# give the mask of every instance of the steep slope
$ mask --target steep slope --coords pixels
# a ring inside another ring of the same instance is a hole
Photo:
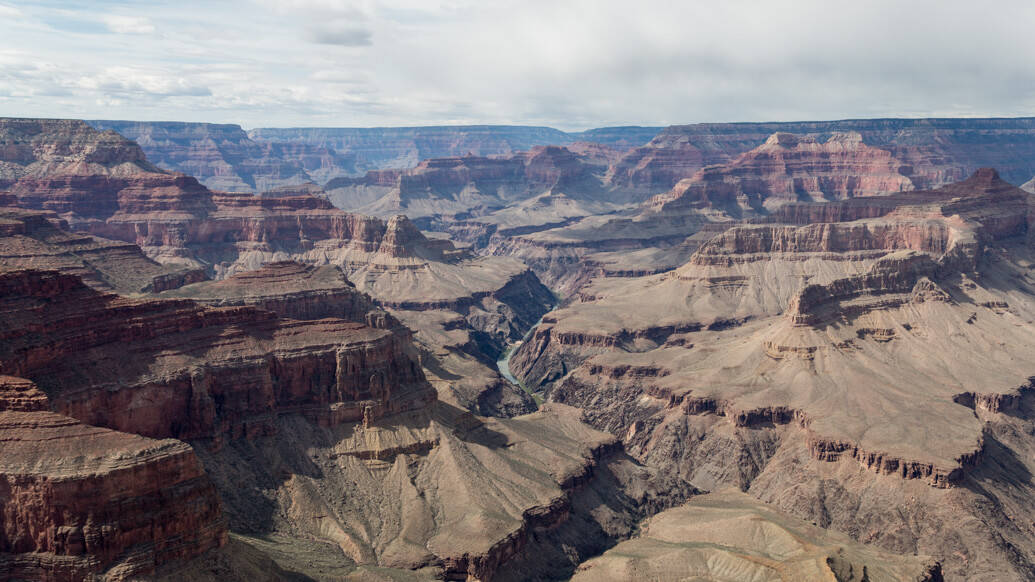
[[[1024,456],[1029,445],[1008,432],[1032,421],[1022,409],[1034,374],[1027,355],[1035,346],[1035,290],[1029,269],[1034,257],[1028,236],[1033,205],[1028,194],[1002,181],[993,170],[981,170],[968,180],[942,189],[823,204],[792,203],[755,224],[736,225],[702,245],[687,264],[670,273],[636,279],[605,279],[588,286],[570,306],[552,313],[511,360],[511,370],[529,386],[545,386],[553,400],[583,407],[593,424],[621,437],[633,455],[708,491],[732,485],[790,512],[890,550],[928,553],[942,561],[949,579],[1021,580],[1032,576],[1030,510],[1003,509],[990,501],[1010,489],[1019,499],[1030,493]]]
[[[3,442],[0,463],[0,575],[9,580],[37,580],[58,582],[84,580],[106,570],[106,580],[123,580],[151,572],[166,563],[195,557],[226,544],[226,524],[215,488],[189,445],[172,439],[157,440],[86,425],[70,417],[50,412],[46,395],[26,379],[0,375],[0,438]]]

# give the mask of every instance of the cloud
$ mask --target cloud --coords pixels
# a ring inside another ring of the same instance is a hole
[[[641,0],[634,11],[626,0],[476,0],[226,0],[222,2],[147,0],[145,13],[140,0],[0,0],[0,83],[8,95],[3,109],[11,114],[174,119],[236,122],[251,126],[328,125],[400,125],[466,123],[523,123],[574,129],[604,125],[838,118],[936,114],[1035,115],[1035,38],[1027,29],[1035,19],[1035,4],[1027,0],[1002,0],[999,12],[1011,18],[973,19],[973,4],[962,0],[874,0],[848,4],[817,0],[755,1]],[[4,7],[17,11],[21,18],[2,18]],[[55,26],[74,34],[54,34]]]
[[[145,17],[133,16],[111,15],[105,15],[103,19],[108,29],[112,32],[120,34],[151,34],[155,32],[155,27],[149,19]]]
[[[195,83],[185,77],[175,77],[170,74],[124,67],[113,67],[92,75],[81,76],[76,84],[81,88],[96,91],[108,96],[140,95],[157,98],[181,96],[197,97],[213,95],[209,87]]]
[[[339,20],[333,20],[328,22],[310,23],[305,28],[306,38],[312,42],[320,44],[335,45],[350,47],[368,46],[372,44],[372,31],[347,21]]]
[[[0,4],[0,19],[12,19],[21,18],[23,15],[22,11],[15,7],[4,4]]]

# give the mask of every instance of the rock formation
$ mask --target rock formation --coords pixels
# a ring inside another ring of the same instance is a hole
[[[90,125],[101,130],[113,130],[139,144],[150,160],[160,167],[194,176],[209,188],[220,190],[256,192],[311,182],[323,183],[335,177],[355,173],[356,159],[347,153],[339,153],[331,148],[298,143],[270,143],[253,141],[240,126],[228,124],[165,122],[89,121]]]
[[[742,493],[733,490],[696,497],[684,506],[665,511],[646,521],[639,537],[622,543],[582,565],[572,581],[673,580],[679,579],[776,581],[791,580],[836,580],[841,582],[886,581],[934,582],[942,579],[940,564],[911,556],[907,557],[886,553],[776,511]]]
[[[701,245],[686,264],[671,273],[630,279],[599,279],[583,289],[569,306],[551,313],[511,360],[511,369],[529,386],[543,386],[553,400],[583,407],[591,423],[622,438],[629,452],[649,465],[667,468],[703,490],[734,486],[801,517],[896,552],[911,551],[934,555],[952,576],[994,571],[997,579],[1025,579],[1032,537],[1026,525],[1031,510],[988,508],[988,498],[1009,484],[992,477],[1012,455],[1023,455],[1029,445],[1009,435],[1016,421],[994,410],[1027,394],[1035,337],[1029,324],[1035,311],[1035,289],[1027,271],[1032,252],[1027,238],[1033,203],[1027,193],[1002,181],[993,170],[980,170],[966,181],[939,189],[825,203],[791,203],[754,221],[731,226]],[[1010,542],[996,542],[1004,527],[984,525],[998,519],[1009,521]],[[900,512],[912,525],[889,519],[889,512]],[[1013,465],[1003,471],[1025,475],[1026,466]],[[882,507],[868,505],[879,496]]]
[[[133,300],[91,290],[74,277],[45,271],[14,271],[0,275],[5,325],[0,353],[0,371],[33,380],[48,394],[53,409],[89,424],[156,438],[203,439],[221,440],[270,431],[272,422],[281,411],[305,413],[320,422],[354,421],[421,407],[434,396],[405,341],[390,332],[340,320],[295,321],[277,319],[274,313],[250,307],[206,308],[185,300]],[[133,361],[126,360],[125,345],[132,345]]]
[[[600,203],[606,201],[621,202],[621,193],[611,192],[602,184],[607,160],[598,156],[578,154],[564,147],[544,146],[506,156],[487,157],[469,156],[431,159],[420,162],[414,169],[398,171],[375,171],[360,179],[341,179],[327,185],[329,198],[342,208],[380,216],[403,213],[413,219],[430,218],[453,220],[482,216],[543,194],[562,194],[570,198]],[[369,199],[375,194],[381,194],[379,198]]]
[[[273,560],[282,572],[313,572],[314,565],[291,557],[336,547],[325,557],[338,572],[357,572],[363,568],[430,569],[438,576],[505,580],[566,575],[582,559],[629,535],[638,519],[685,499],[694,490],[679,484],[666,484],[620,452],[613,438],[581,423],[578,411],[560,406],[511,420],[484,419],[439,401],[423,375],[407,335],[322,316],[347,310],[363,320],[384,321],[329,284],[341,271],[278,263],[258,272],[176,290],[224,306],[206,307],[185,299],[129,299],[88,289],[78,278],[51,271],[14,270],[0,273],[0,371],[18,376],[2,382],[0,431],[7,435],[0,475],[10,482],[8,509],[0,566],[12,576],[71,581],[103,573],[111,581],[158,572],[198,572],[204,563],[240,560]],[[555,547],[557,536],[579,540],[548,562],[537,558]],[[128,489],[140,514],[112,510]],[[64,461],[69,450],[82,451],[83,467]],[[42,449],[37,443],[67,438],[68,447]],[[259,306],[318,320],[283,319]],[[226,523],[240,536],[236,545],[226,545]],[[63,484],[40,499],[39,489],[56,480]],[[44,519],[56,506],[65,508],[60,521]],[[285,296],[274,300],[277,282]]]
[[[1035,118],[993,119],[878,119],[813,122],[757,123],[709,123],[668,127],[644,146],[631,151],[614,168],[611,179],[615,184],[643,188],[654,193],[665,191],[704,166],[726,163],[761,144],[774,133],[783,132],[801,135],[816,135],[822,140],[833,133],[858,132],[865,144],[885,150],[903,163],[903,169],[918,188],[930,188],[961,180],[980,167],[996,167],[1005,179],[1013,183],[1023,183],[1035,173],[1030,151],[1035,145]]]
[[[153,572],[163,563],[193,558],[227,543],[227,528],[216,490],[190,446],[174,439],[157,440],[84,424],[73,418],[50,411],[46,395],[26,379],[0,375],[0,438],[3,442],[0,469],[0,576],[13,580],[75,581],[88,579],[105,570],[110,580],[121,580]]]
[[[150,160],[160,167],[194,176],[210,189],[255,192],[310,182],[323,184],[334,179],[354,176],[373,170],[411,168],[426,159],[474,154],[484,155],[510,154],[537,146],[564,145],[578,141],[588,141],[625,150],[648,142],[661,128],[627,127],[604,128],[578,133],[567,133],[549,128],[490,126],[391,128],[263,128],[245,132],[240,126],[229,124],[96,120],[87,122],[99,130],[113,130],[139,144]]]
[[[130,243],[109,240],[70,231],[67,224],[52,212],[0,206],[0,269],[9,270],[22,268],[51,269],[81,277],[87,284],[97,289],[130,294],[144,292],[159,292],[207,279],[204,269],[171,265],[166,267],[146,257],[139,247]]]
[[[858,133],[833,134],[822,143],[811,137],[776,132],[759,146],[722,165],[709,166],[676,183],[672,189],[647,201],[632,217],[593,216],[554,228],[491,238],[487,244],[491,253],[515,256],[528,262],[547,283],[569,295],[591,275],[649,274],[674,269],[729,220],[763,216],[789,202],[841,200],[914,190],[912,180],[901,172],[903,166],[886,151],[863,144]]]
[[[384,220],[339,211],[325,199],[303,191],[282,191],[275,195],[212,192],[192,178],[159,170],[148,164],[135,144],[109,133],[97,132],[81,122],[8,120],[0,123],[0,140],[46,144],[50,133],[74,130],[80,151],[69,154],[44,147],[12,156],[8,164],[13,202],[25,208],[54,210],[72,229],[138,245],[149,257],[177,271],[203,269],[216,280],[275,261],[294,260],[313,265],[338,265],[361,292],[369,293],[380,306],[391,309],[418,332],[417,339],[429,350],[453,362],[439,372],[450,378],[449,366],[466,368],[464,383],[441,382],[455,404],[487,412],[504,413],[480,402],[505,401],[504,409],[529,410],[532,401],[502,380],[492,365],[506,342],[518,338],[553,304],[553,296],[522,263],[507,258],[475,257],[444,240],[427,239],[405,216]],[[199,278],[192,276],[134,289],[165,290]],[[102,138],[116,143],[100,148],[92,142]],[[74,161],[89,155],[89,165]]]
[[[174,162],[263,193],[226,193],[150,163],[136,143],[72,120],[0,120],[0,578],[57,580],[269,580],[671,578],[894,580],[1027,580],[1035,576],[1035,443],[1034,299],[1033,198],[989,169],[934,189],[977,159],[996,158],[1012,173],[1035,173],[1020,157],[1028,120],[892,121],[672,127],[646,147],[635,147],[648,128],[611,128],[578,134],[508,128],[241,131],[236,126],[138,124],[143,145],[175,151]],[[418,167],[378,169],[360,178],[343,176],[377,157]],[[384,217],[340,211],[329,198],[342,196]],[[517,148],[518,139],[567,139],[561,146]],[[507,383],[495,369],[504,352],[519,382]],[[518,256],[568,296],[561,305],[530,268]]]

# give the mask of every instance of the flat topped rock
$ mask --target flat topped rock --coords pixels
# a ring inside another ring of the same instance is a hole
[[[307,265],[292,261],[280,261],[267,264],[253,271],[244,271],[218,281],[208,281],[185,286],[165,293],[162,296],[203,299],[256,297],[278,297],[293,293],[308,291],[319,292],[354,292],[354,286],[347,278],[339,267],[331,265],[317,266]]]
[[[3,442],[3,453],[0,457],[0,474],[32,476],[36,478],[65,479],[92,478],[146,464],[158,459],[189,455],[193,456],[191,446],[174,439],[157,440],[83,424],[70,417],[47,411],[7,411],[0,412],[0,438]]]

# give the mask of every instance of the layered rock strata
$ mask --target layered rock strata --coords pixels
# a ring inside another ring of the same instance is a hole
[[[260,192],[283,186],[290,186],[311,182],[323,183],[335,177],[355,173],[356,157],[327,147],[302,143],[261,142],[253,141],[240,126],[229,124],[166,122],[88,121],[91,126],[101,130],[112,130],[138,143],[150,159],[160,167],[194,176],[209,188],[221,190]]]
[[[732,220],[765,217],[787,204],[881,196],[915,189],[902,164],[885,151],[865,144],[858,133],[836,134],[821,142],[812,137],[776,132],[761,145],[722,165],[706,167],[679,181],[668,192],[654,196],[629,216],[593,216],[551,229],[493,237],[488,244],[489,253],[515,256],[529,263],[546,282],[570,295],[591,276],[625,276],[670,270],[685,262],[701,243]]]
[[[50,411],[46,395],[27,380],[3,375],[0,379],[0,432],[3,452],[0,470],[0,571],[6,579],[69,581],[92,579],[104,572],[106,580],[121,580],[154,572],[161,564],[189,559],[226,544],[227,530],[218,495],[190,446],[172,439],[157,440],[84,424],[73,418]]]
[[[0,122],[0,134],[13,144],[28,140],[41,145],[12,157],[10,165],[19,169],[6,202],[35,209],[52,209],[74,229],[138,245],[155,261],[188,269],[204,268],[216,280],[272,262],[294,260],[311,265],[339,265],[360,291],[370,293],[379,305],[407,314],[438,310],[463,316],[463,327],[475,341],[449,342],[447,351],[455,355],[460,344],[469,346],[467,355],[457,355],[470,370],[479,366],[481,379],[457,396],[459,405],[474,407],[477,400],[509,392],[508,398],[525,398],[506,385],[490,365],[508,339],[517,338],[552,304],[553,298],[524,265],[512,260],[473,256],[444,240],[427,239],[405,216],[383,220],[339,211],[323,198],[306,191],[281,191],[269,196],[212,192],[190,177],[167,173],[147,164],[137,145],[113,135],[99,133],[80,122],[36,122],[25,127],[21,120],[10,120],[7,126]],[[45,148],[50,133],[64,131],[74,126],[78,150],[68,155]],[[89,167],[67,159],[87,159],[101,138],[114,140],[100,160]],[[434,352],[441,347],[428,343],[430,337],[441,337],[447,330],[435,325],[423,331],[417,326],[418,338]],[[149,290],[171,289],[182,281],[161,281]],[[417,317],[410,320],[418,325],[431,319]],[[518,408],[527,408],[531,401],[526,399]]]
[[[598,155],[577,153],[564,147],[544,146],[506,156],[490,157],[468,156],[430,159],[421,162],[414,168],[395,172],[375,171],[360,179],[338,180],[327,185],[328,196],[339,207],[363,213],[381,216],[404,213],[411,218],[434,224],[477,218],[543,194],[561,194],[571,199],[591,202],[611,208],[617,203],[630,201],[622,192],[607,188],[602,181],[608,160]]]
[[[818,518],[808,507],[819,502],[825,512],[819,521],[890,550],[929,553],[943,561],[949,578],[989,575],[1021,580],[1030,572],[1023,557],[1009,554],[1016,543],[1032,548],[1031,534],[1019,532],[1008,545],[995,541],[997,528],[979,525],[990,519],[1026,520],[986,509],[983,488],[1002,489],[984,476],[1011,454],[999,440],[991,442],[985,417],[1001,424],[1006,416],[991,403],[1018,399],[1033,372],[1025,354],[1035,346],[1029,322],[1035,314],[1035,290],[1028,272],[1032,253],[1028,238],[1032,204],[1028,194],[1002,181],[993,170],[981,170],[968,180],[934,191],[914,192],[825,204],[791,203],[754,224],[735,225],[703,244],[685,265],[670,273],[636,279],[601,279],[587,286],[568,307],[553,312],[511,359],[511,368],[527,385],[547,388],[551,399],[582,407],[593,425],[619,435],[634,456],[709,490],[732,485],[808,519]],[[869,507],[864,500],[879,489],[912,519],[920,519],[919,530],[883,527],[888,508]],[[978,521],[963,538],[943,524],[977,516]],[[807,472],[813,481],[799,480],[798,470]],[[1001,559],[977,558],[984,551]]]
[[[84,286],[77,278],[52,272],[16,271],[0,274],[5,327],[0,362],[2,372],[32,379],[49,393],[53,409],[89,424],[156,438],[209,439],[216,441],[269,432],[278,413],[301,412],[320,422],[357,421],[420,407],[435,398],[406,342],[392,333],[341,320],[325,319],[309,322],[277,319],[274,313],[248,307],[205,308],[189,301],[135,300],[99,293]],[[127,362],[126,345],[132,346],[132,359]]]
[[[647,191],[662,192],[706,166],[726,163],[765,142],[768,137],[777,132],[816,136],[822,140],[835,133],[858,132],[865,144],[882,149],[902,163],[902,171],[921,189],[932,188],[963,179],[980,167],[997,167],[1007,181],[1018,184],[1030,179],[1035,172],[1030,151],[1035,144],[1035,118],[950,119],[881,119],[775,123],[710,123],[667,127],[647,144],[631,151],[612,167],[611,180],[615,185],[641,188]]]
[[[81,277],[87,284],[97,289],[128,294],[146,292],[160,292],[208,279],[202,268],[160,264],[150,259],[135,244],[104,239],[70,231],[67,224],[53,212],[0,207],[0,270],[11,270],[28,268],[54,270]]]

